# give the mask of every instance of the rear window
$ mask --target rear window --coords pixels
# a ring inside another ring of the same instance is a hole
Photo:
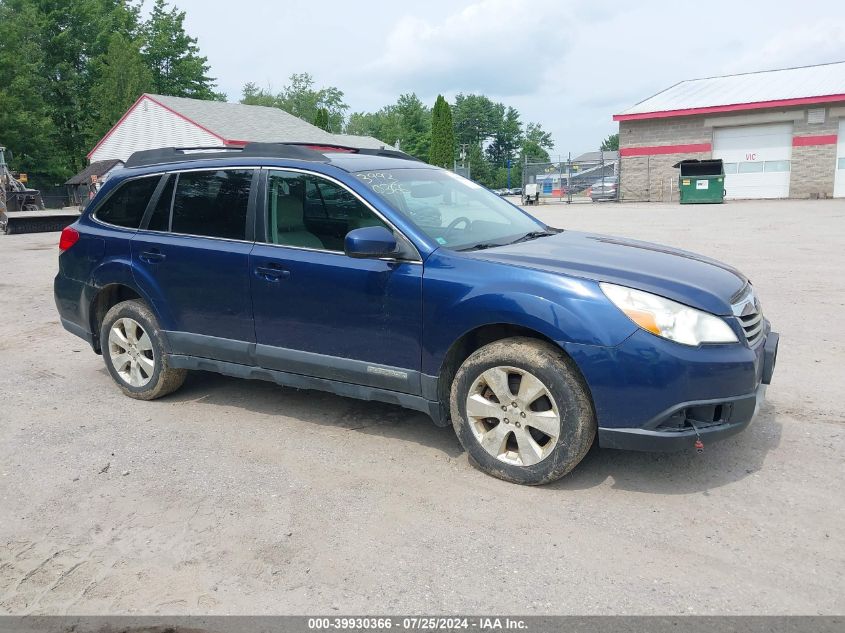
[[[103,222],[121,227],[137,229],[140,225],[146,207],[160,179],[159,175],[134,179],[118,185],[117,190],[110,195],[105,202],[95,210],[94,217]]]
[[[170,231],[176,233],[241,240],[245,239],[247,209],[253,170],[211,170],[179,173],[174,196]]]

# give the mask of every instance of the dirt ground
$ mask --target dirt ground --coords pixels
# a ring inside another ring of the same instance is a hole
[[[782,201],[684,207],[661,205],[546,205],[538,215],[556,226],[649,239],[698,251],[736,265],[754,279],[764,310],[782,336],[780,356],[766,407],[747,431],[703,452],[660,455],[594,449],[574,472],[556,484],[534,489],[507,484],[472,469],[450,429],[438,429],[420,414],[393,407],[202,373],[191,374],[183,390],[156,402],[137,402],[120,395],[96,354],[60,327],[52,298],[58,234],[0,236],[0,612],[51,614],[317,613],[724,614],[841,614],[845,609],[845,491],[845,413],[845,201]]]

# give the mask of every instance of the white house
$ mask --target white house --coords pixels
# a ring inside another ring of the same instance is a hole
[[[164,147],[228,146],[240,147],[249,142],[301,142],[373,149],[385,148],[389,145],[370,136],[358,136],[329,133],[297,117],[277,108],[149,94],[143,94],[87,155],[91,163],[107,160],[126,161],[133,152]]]

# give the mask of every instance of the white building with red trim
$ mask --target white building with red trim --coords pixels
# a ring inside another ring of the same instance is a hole
[[[677,170],[672,166],[683,159],[721,158],[725,166],[726,198],[806,198],[845,197],[845,61],[829,64],[683,81],[612,117],[619,122],[621,171],[620,192],[624,200],[677,200]]]
[[[107,160],[120,160],[125,162],[133,152],[164,147],[199,147],[203,146],[240,147],[249,142],[299,142],[378,149],[388,145],[374,137],[332,134],[278,108],[211,101],[151,94],[143,94],[87,155],[91,163]]]

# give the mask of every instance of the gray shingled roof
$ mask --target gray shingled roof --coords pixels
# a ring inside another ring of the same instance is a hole
[[[179,113],[198,124],[229,141],[272,142],[299,142],[339,144],[355,147],[377,149],[388,146],[383,142],[369,136],[358,136],[329,133],[305,121],[278,108],[234,103],[201,100],[188,98],[149,94],[150,98]]]
[[[117,159],[110,159],[91,163],[80,172],[66,181],[64,185],[78,185],[88,183],[92,174],[99,177],[104,175],[118,164],[122,165],[124,161]]]

